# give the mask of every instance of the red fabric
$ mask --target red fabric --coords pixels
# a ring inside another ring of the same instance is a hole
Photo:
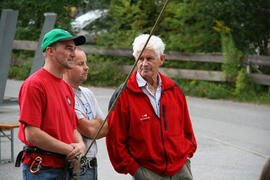
[[[26,124],[37,127],[44,131],[55,138],[65,143],[69,144],[74,142],[74,132],[79,122],[74,110],[74,94],[72,88],[66,83],[61,79],[57,78],[42,68],[42,69],[35,73],[26,80],[23,84],[20,90],[19,97],[20,115],[19,119],[20,123],[19,133],[18,136],[21,141],[27,145],[34,146],[26,141],[24,129],[25,125]],[[43,160],[42,165],[51,167],[56,168],[64,167],[64,159],[58,158],[53,156],[49,156],[43,155]],[[22,163],[30,164],[33,161],[27,155]]]
[[[157,117],[151,104],[148,98],[138,86],[136,79],[136,72],[134,72],[128,82],[127,87],[122,93],[114,109],[108,118],[109,132],[106,138],[107,147],[110,159],[115,170],[120,173],[129,173],[133,176],[136,172],[139,164],[159,174],[162,174],[168,176],[176,174],[184,165],[188,157],[192,157],[197,147],[196,141],[193,132],[192,126],[189,115],[185,97],[181,92],[180,88],[170,79],[160,74],[162,81],[162,93],[160,103],[161,112],[160,119]]]

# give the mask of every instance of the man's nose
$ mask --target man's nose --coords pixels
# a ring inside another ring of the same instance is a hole
[[[84,69],[85,71],[89,69],[88,65],[86,64],[84,67]]]
[[[143,67],[144,66],[148,65],[148,63],[147,59],[144,59],[142,63]]]
[[[71,56],[73,57],[77,56],[75,54],[75,50],[72,50],[71,52]]]

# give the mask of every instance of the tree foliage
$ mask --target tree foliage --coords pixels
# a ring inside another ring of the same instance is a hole
[[[105,9],[109,7],[111,0],[87,0],[87,1],[85,0],[83,1],[88,3],[84,3],[84,7],[85,11],[87,11],[97,9]]]
[[[153,20],[150,18],[156,17],[157,12],[156,8],[160,8],[154,4],[155,0],[142,1],[144,0],[138,0],[136,3],[132,0],[112,0],[111,5],[111,9],[110,7],[108,14],[107,12],[107,17],[102,24],[96,31],[99,31],[105,27],[107,27],[107,31],[104,31],[98,38],[98,42],[102,45],[113,47],[115,48],[120,47],[130,47],[134,37],[141,33],[149,33],[150,28],[153,24]]]
[[[222,51],[224,59],[224,63],[222,65],[222,69],[225,74],[226,78],[226,80],[233,81],[235,81],[239,71],[241,67],[240,66],[240,61],[243,56],[243,53],[236,48],[235,45],[234,41],[231,34],[231,29],[228,27],[224,25],[225,24],[219,21],[216,21],[216,26],[213,26],[213,29],[220,33],[221,37]]]
[[[222,22],[231,29],[232,36],[235,42],[237,48],[244,52],[255,53],[256,48],[262,54],[267,54],[267,47],[270,37],[270,0],[181,0],[170,0],[168,6],[162,19],[156,30],[155,34],[164,39],[167,45],[167,49],[172,50],[179,50],[183,52],[214,52],[221,51],[221,36],[211,28],[215,25],[216,19]],[[135,36],[142,33],[149,33],[164,3],[164,0],[150,0],[146,1],[140,0],[112,0],[109,12],[105,24],[101,28],[107,28],[107,32],[98,37],[100,44],[105,44],[112,47],[130,47],[131,43]]]
[[[214,23],[214,19],[205,15],[204,1],[194,0],[185,0],[183,1],[175,0],[170,1],[162,19],[154,34],[160,36],[167,43],[167,50],[179,50],[185,52],[208,52],[219,51],[221,46],[219,44],[218,34],[211,29]],[[146,1],[140,0],[136,1],[130,0],[112,0],[110,9],[105,24],[109,24],[110,30],[98,37],[100,42],[112,47],[130,47],[133,40],[138,34],[149,33],[155,22],[163,6],[164,2],[155,0],[150,0]]]
[[[270,38],[270,0],[174,0],[170,0],[167,8],[155,33],[161,37],[167,43],[167,50],[177,50],[185,52],[212,52],[221,51],[221,38],[218,33],[212,29],[216,20],[221,21],[231,29],[231,33],[237,48],[244,52],[253,53],[257,50],[260,54],[267,55],[267,50]],[[109,8],[109,12],[103,22],[97,25],[96,33],[98,34],[97,39],[99,44],[103,46],[118,47],[130,47],[133,40],[138,34],[145,33],[149,33],[163,5],[165,0],[95,0],[91,1],[81,0],[64,0],[60,1],[54,0],[15,0],[6,0],[0,2],[0,9],[9,8],[19,10],[19,15],[17,27],[16,39],[33,40],[38,40],[39,36],[44,20],[44,12],[53,12],[57,13],[56,27],[63,28],[70,30],[70,21],[72,20],[71,11],[71,7],[81,8],[85,11],[92,9]]]
[[[72,21],[71,12],[71,7],[78,7],[82,5],[83,0],[60,0],[62,1],[54,0],[15,0],[17,1],[11,0],[0,1],[0,9],[9,9],[18,10],[19,12],[17,23],[16,39],[27,40],[38,40],[40,35],[41,30],[45,19],[44,13],[49,12],[53,12],[57,14],[56,24],[55,27],[62,28],[70,31],[70,22]]]
[[[241,50],[245,52],[254,53],[256,49],[258,50],[260,55],[267,54],[267,47],[269,43],[270,39],[270,0],[206,0],[205,2],[208,4],[207,9],[208,15],[217,18],[215,19],[221,21],[232,30],[232,35],[237,47]]]
[[[205,6],[208,5],[202,0],[184,0],[182,1],[171,1],[168,6],[163,20],[161,26],[166,28],[166,32],[160,32],[167,39],[168,49],[179,50],[183,52],[213,52],[220,51],[220,46],[219,46],[218,34],[214,32],[211,28],[214,22],[213,17],[207,16],[205,10],[206,10]]]

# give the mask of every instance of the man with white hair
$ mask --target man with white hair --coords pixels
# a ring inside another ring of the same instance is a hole
[[[131,175],[137,180],[178,180],[185,179],[189,180],[193,179],[190,166],[190,159],[196,150],[197,145],[193,131],[191,122],[185,97],[182,93],[180,87],[173,81],[159,72],[159,67],[165,62],[165,55],[164,53],[165,45],[161,39],[156,36],[152,36],[137,64],[138,69],[133,73],[128,81],[108,119],[109,133],[106,138],[107,148],[112,165],[117,172]],[[136,60],[149,36],[148,34],[144,34],[135,38],[133,45],[133,55]],[[121,85],[113,95],[110,102],[110,106],[119,93]]]

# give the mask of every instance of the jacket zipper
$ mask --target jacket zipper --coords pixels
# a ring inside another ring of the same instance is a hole
[[[163,103],[162,108],[162,114],[164,121],[165,131],[167,131],[167,123],[165,113],[165,106]]]
[[[163,174],[167,171],[168,161],[166,150],[164,143],[164,137],[163,139],[164,134],[163,131],[161,118],[158,117],[159,121],[160,121],[161,135],[162,143],[164,151],[165,162],[166,162],[164,171],[161,173]],[[166,121],[165,118],[165,106],[163,103],[162,108],[162,115],[164,119],[164,124],[166,124],[165,121]],[[159,99],[159,105],[161,100],[161,99],[164,91],[161,93],[160,101]],[[167,125],[165,125],[165,130],[167,130]]]
[[[166,163],[164,171],[161,173],[164,174],[166,172],[168,163],[166,151],[164,143],[163,132],[161,118],[157,118],[160,120],[161,135],[162,144],[163,146],[165,159]]]

